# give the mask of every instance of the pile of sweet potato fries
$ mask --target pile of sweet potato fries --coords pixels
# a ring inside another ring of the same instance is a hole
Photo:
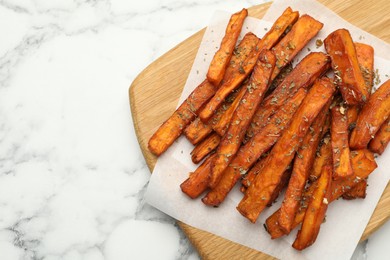
[[[317,34],[324,27],[321,22],[306,14],[301,15],[288,7],[261,39],[249,32],[237,43],[244,21],[248,14],[246,8],[232,15],[219,49],[211,62],[206,78],[152,136],[149,142],[149,150],[159,157],[183,133],[195,147],[191,154],[193,163],[202,163],[181,185],[181,190],[193,200],[206,192],[201,202],[210,206],[219,206],[235,185],[240,181],[243,197],[237,207],[238,211],[251,222],[255,222],[266,207],[272,204],[282,190],[286,189],[281,207],[267,219],[265,226],[272,239],[287,235],[301,223],[293,248],[302,250],[314,243],[324,220],[328,204],[341,197],[345,199],[365,198],[368,177],[377,166],[373,153],[382,154],[390,139],[390,81],[384,82],[371,96],[374,79],[374,51],[371,46],[353,41],[348,30],[338,29],[327,36],[323,43],[327,53],[311,52],[291,70],[286,70],[296,56]]]

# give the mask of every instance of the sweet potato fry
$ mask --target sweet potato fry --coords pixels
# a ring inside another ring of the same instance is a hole
[[[365,103],[367,101],[369,93],[366,87],[365,82],[360,70],[355,48],[349,31],[345,29],[338,29],[330,34],[324,41],[325,47],[332,60],[332,67],[335,73],[335,79],[340,88],[340,91],[344,99],[348,105],[356,105]]]
[[[302,144],[298,150],[293,164],[292,173],[281,207],[281,212],[279,218],[279,226],[288,234],[291,230],[296,213],[298,210],[302,193],[304,191],[305,185],[309,175],[309,171],[311,170],[317,149],[319,143],[322,135],[322,131],[328,111],[330,103],[327,104],[314,121],[309,129],[309,131],[304,138]]]
[[[339,104],[334,106],[331,110],[331,144],[332,148],[333,168],[333,178],[335,179],[344,178],[353,174],[350,158],[350,152],[348,138],[349,138],[347,116],[347,109],[341,104]]]
[[[310,16],[306,14],[301,16],[298,20],[293,26],[290,32],[288,32],[286,36],[282,38],[280,42],[272,49],[274,53],[277,58],[276,67],[273,72],[272,79],[276,78],[282,68],[294,58],[303,48],[322,28],[323,24]]]
[[[374,171],[377,166],[376,162],[375,162],[373,153],[366,149],[351,151],[352,162],[352,166],[354,171],[354,175],[345,179],[336,180],[332,182],[331,195],[329,199],[329,203],[333,202],[339,198],[345,193],[349,191],[359,183],[364,180]],[[266,229],[270,234],[272,239],[275,239],[285,235],[285,234],[279,225],[278,220],[280,212],[280,208],[272,214],[266,221]],[[307,206],[309,200],[313,195],[315,185],[311,185],[304,193],[302,197],[301,205],[299,210],[295,217],[294,223],[292,229],[296,227],[302,222],[306,212]]]
[[[278,209],[271,215],[267,218],[265,222],[264,227],[271,237],[271,239],[274,239],[279,238],[285,235],[284,231],[280,228],[278,220],[280,215],[280,209]]]
[[[202,201],[207,205],[216,206],[223,202],[227,195],[241,177],[261,156],[271,148],[278,139],[282,132],[288,125],[295,112],[298,108],[306,94],[306,89],[300,89],[286,104],[284,109],[281,109],[271,118],[270,123],[248,142],[239,149],[236,156],[222,174],[222,177],[218,184],[206,195]],[[264,159],[260,159],[260,161],[250,170],[245,179],[248,186],[262,166]]]
[[[184,131],[184,134],[189,141],[194,145],[195,145],[201,141],[206,137],[213,131],[212,127],[208,124],[203,123],[199,118],[197,118],[189,124]]]
[[[265,152],[264,157],[261,157],[249,171],[243,177],[241,183],[245,190],[248,188],[253,181],[257,175],[262,169],[264,167],[264,163],[266,162],[267,155]]]
[[[367,98],[370,96],[373,84],[373,80],[374,68],[373,69],[374,61],[374,52],[373,48],[369,45],[364,44],[355,42],[354,44],[357,56],[359,67],[362,75],[364,79],[365,85],[369,96]],[[356,122],[360,108],[360,105],[353,105],[348,107],[347,114],[348,123],[350,132],[355,126]]]
[[[171,116],[170,118],[165,121],[153,135],[150,139],[148,145],[149,150],[154,154],[158,156],[168,149],[171,144],[181,135],[184,129],[195,117],[201,107],[215,94],[216,88],[212,84],[205,80],[198,86]]]
[[[284,12],[276,21],[273,26],[259,42],[256,46],[248,56],[245,61],[238,66],[236,68],[229,76],[224,78],[223,83],[219,88],[217,92],[214,97],[210,100],[202,110],[199,115],[202,121],[207,122],[211,117],[215,110],[222,104],[223,100],[247,78],[252,72],[261,52],[266,49],[268,50],[272,48],[279,40],[287,28],[297,20],[299,16],[299,12],[292,12],[291,8],[287,8]]]
[[[245,94],[247,90],[247,87],[246,89],[244,84],[244,87],[241,88],[233,102],[224,112],[220,117],[218,120],[213,120],[214,116],[212,117],[211,122],[211,126],[213,130],[221,136],[223,136],[225,133],[233,116],[234,112],[237,108],[240,103],[241,100]]]
[[[272,206],[272,203],[276,202],[277,199],[282,190],[288,185],[291,175],[291,169],[287,169],[282,175],[281,180],[275,189],[267,206],[268,207]]]
[[[248,14],[247,8],[246,10],[245,8],[238,12],[232,15],[226,28],[225,35],[222,40],[219,50],[215,54],[211,62],[207,75],[207,80],[215,86],[219,86],[220,83],[224,76],[227,67],[233,54],[234,49],[238,38],[240,34],[244,21]]]
[[[348,106],[346,111],[347,123],[349,132],[354,129],[356,125],[356,121],[359,113],[359,105],[350,105],[352,106]]]
[[[248,57],[254,50],[260,40],[256,35],[251,32],[246,33],[243,38],[233,51],[233,56],[232,56],[228,66],[226,69],[225,74],[222,81],[221,81],[220,85],[229,80],[237,70],[245,61]]]
[[[217,133],[213,133],[195,147],[191,153],[192,161],[196,164],[203,160],[206,156],[216,149],[220,141],[220,137]]]
[[[320,226],[324,220],[326,211],[329,203],[329,199],[331,191],[332,175],[332,167],[327,165],[323,169],[320,177],[317,183],[311,200],[308,205],[301,229],[298,233],[295,241],[292,246],[298,250],[302,250],[306,248],[314,243],[318,235],[320,228]]]
[[[184,134],[189,141],[194,145],[205,139],[213,130],[213,126],[219,124],[220,120],[226,120],[228,117],[230,122],[231,115],[229,118],[230,111],[232,106],[239,102],[246,90],[246,89],[240,87],[237,91],[233,91],[224,102],[222,106],[215,112],[211,119],[207,123],[203,123],[198,117],[188,125],[186,129],[184,130]],[[238,100],[236,98],[239,96]]]
[[[212,159],[215,155],[212,155],[205,160],[195,171],[190,173],[189,178],[184,181],[180,186],[182,192],[189,196],[190,198],[194,199],[196,198],[200,195],[207,189],[208,185],[209,176],[211,163]]]
[[[301,88],[307,88],[311,86],[315,80],[327,71],[330,67],[330,59],[324,53],[318,52],[314,52],[309,54],[301,60],[291,72],[278,86],[270,95],[265,98],[256,113],[247,131],[245,142],[247,141],[263,128],[268,123],[268,119],[283,105],[288,98]]]
[[[244,197],[239,204],[237,208],[240,213],[254,223],[260,214],[268,203],[275,188],[280,181],[281,177],[287,166],[291,163],[300,143],[307,132],[311,124],[325,105],[334,96],[335,88],[332,82],[327,78],[322,78],[316,82],[310,90],[295,114],[288,128],[284,131],[282,135],[271,151],[268,158],[267,163],[249,187]]]
[[[309,180],[312,182],[316,181],[320,176],[322,169],[322,167],[326,164],[331,160],[332,160],[332,148],[330,138],[329,136],[325,136],[323,140],[322,141],[323,143],[320,148],[315,159],[314,160],[312,169],[309,176]]]
[[[299,13],[298,11],[294,11],[289,7],[284,10],[284,11],[281,16],[277,19],[270,30],[266,33],[261,42],[258,43],[258,47],[256,51],[260,51],[263,48],[267,49],[271,49],[279,40],[284,34],[285,33],[287,29],[291,28],[293,24],[297,21],[299,17]],[[246,60],[246,64],[252,63],[253,62],[257,60],[257,57],[255,60],[251,59]],[[252,57],[255,57],[256,55],[257,54],[253,53]],[[257,56],[258,58],[258,53]]]
[[[242,88],[230,94],[228,98],[224,102],[224,103],[217,111],[209,121],[208,123],[204,123],[198,118],[191,122],[191,124],[184,130],[184,134],[191,143],[195,145],[207,138],[213,132],[213,128],[217,129],[220,132],[216,132],[222,137],[230,121],[232,116],[242,97],[246,93],[246,88]],[[200,146],[201,147],[202,155],[203,157],[207,155],[205,148],[208,148],[211,143],[213,148],[209,152],[213,150],[218,146],[220,139],[214,136]]]
[[[382,154],[390,141],[390,118],[388,118],[382,125],[378,131],[375,135],[375,137],[370,141],[369,145],[369,149],[374,152],[380,154]]]
[[[390,80],[388,80],[379,87],[376,92],[371,95],[367,102],[363,107],[359,115],[357,120],[356,127],[352,132],[350,140],[350,147],[353,149],[361,149],[366,148],[370,140],[374,137],[376,133],[389,116],[390,114]]]
[[[373,86],[374,68],[374,50],[372,46],[366,44],[355,42],[354,44],[357,56],[357,58],[360,70],[363,77],[368,94],[370,95]]]
[[[374,157],[373,153],[366,149],[351,151],[351,161],[354,174],[347,178],[333,181],[332,186],[332,195],[330,201],[336,200],[342,196],[346,192],[352,189],[355,185],[368,177],[377,167]]]
[[[268,92],[266,96],[267,96],[273,92],[285,79],[289,74],[293,71],[294,67],[292,63],[292,62],[289,63],[281,69],[279,73],[276,77],[272,82],[269,88]]]
[[[347,200],[351,200],[359,198],[364,199],[366,196],[367,180],[361,180],[361,181],[348,191],[346,192],[342,195],[343,199]]]
[[[220,144],[217,149],[217,154],[212,163],[212,167],[209,185],[212,189],[217,185],[221,178],[224,170],[227,167],[234,157],[238,150],[244,137],[246,130],[252,119],[254,114],[263,98],[266,91],[269,85],[271,75],[275,65],[275,57],[271,51],[265,50],[260,56],[249,81],[247,84],[247,90],[233,115],[232,120],[227,131],[221,140]]]

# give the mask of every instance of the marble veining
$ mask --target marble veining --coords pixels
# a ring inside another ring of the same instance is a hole
[[[128,86],[147,65],[180,42],[205,26],[215,10],[234,11],[266,1],[202,0],[197,1],[161,0],[138,1],[106,0],[77,0],[71,1],[49,0],[1,0],[0,5],[0,30],[2,37],[0,44],[0,259],[199,259],[198,255],[176,224],[174,220],[144,203],[143,197],[150,175],[137,143],[130,115],[127,93]],[[353,259],[379,259],[385,249],[384,243],[390,238],[390,228],[388,224],[367,241],[358,246]]]

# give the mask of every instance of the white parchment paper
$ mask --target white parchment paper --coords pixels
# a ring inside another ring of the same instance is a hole
[[[350,259],[380,197],[390,178],[390,172],[385,170],[390,168],[390,151],[386,151],[381,157],[377,159],[378,167],[370,176],[366,199],[362,200],[347,201],[339,200],[329,205],[327,213],[326,223],[322,224],[320,233],[315,244],[301,253],[290,247],[296,236],[296,230],[286,237],[272,241],[263,227],[266,218],[279,208],[282,198],[282,194],[276,204],[262,213],[256,224],[252,224],[238,213],[236,206],[243,196],[236,185],[222,205],[217,208],[206,207],[200,199],[192,200],[182,193],[179,186],[197,166],[190,161],[190,152],[194,147],[182,136],[168,151],[159,158],[152,175],[146,195],[146,201],[153,206],[175,218],[194,227],[207,231],[281,259]],[[307,13],[325,24],[319,35],[307,46],[312,51],[325,51],[323,47],[317,48],[315,44],[316,39],[323,39],[334,30],[340,28],[345,28],[349,29],[354,40],[372,45],[375,49],[375,68],[379,69],[381,83],[386,81],[390,74],[390,54],[390,46],[384,42],[348,23],[328,9],[314,1],[309,0],[293,1],[276,0],[262,20],[251,18],[246,19],[241,36],[250,31],[261,38],[288,5],[302,14]],[[180,99],[179,104],[187,97],[196,86],[204,80],[210,62],[222,39],[230,14],[218,11],[213,17],[205,33],[196,58]],[[309,51],[305,49],[294,61],[300,61]]]

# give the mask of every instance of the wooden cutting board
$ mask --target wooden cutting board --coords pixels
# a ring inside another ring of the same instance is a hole
[[[192,65],[205,30],[203,29],[169,51],[147,67],[134,81],[129,90],[131,111],[138,140],[149,169],[152,171],[156,162],[157,158],[148,151],[147,146],[148,139],[155,131],[174,111]],[[351,23],[390,43],[390,17],[387,12],[390,8],[390,0],[378,0],[374,2],[366,0],[362,1],[342,0],[321,0],[319,1]],[[274,258],[257,251],[189,226],[183,223],[179,224],[203,259],[274,259]],[[365,230],[361,240],[365,240],[368,236],[384,224],[390,216],[390,185],[388,184]],[[267,3],[249,8],[249,15],[261,19],[271,4]]]

